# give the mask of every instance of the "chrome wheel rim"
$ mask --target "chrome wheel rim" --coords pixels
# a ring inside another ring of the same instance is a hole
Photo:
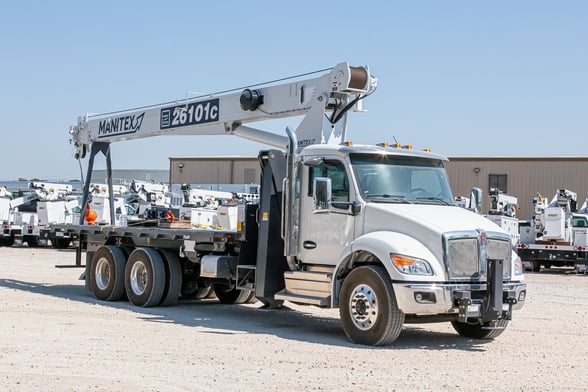
[[[96,267],[95,274],[95,280],[97,287],[101,290],[105,290],[108,286],[110,282],[110,264],[107,258],[103,257],[98,260]]]
[[[130,275],[130,285],[133,292],[137,295],[141,295],[145,292],[147,283],[147,270],[146,266],[143,261],[138,261],[133,264]]]
[[[373,327],[378,317],[378,299],[372,288],[365,284],[361,284],[354,289],[350,297],[349,308],[351,319],[357,328],[363,331],[367,331]]]

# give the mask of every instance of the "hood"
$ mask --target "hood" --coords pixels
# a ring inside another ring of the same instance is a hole
[[[460,207],[454,206],[419,204],[375,203],[367,203],[364,210],[363,234],[376,231],[393,231],[405,234],[418,240],[440,259],[442,259],[442,234],[447,232],[481,230],[505,233],[505,231],[493,222],[482,216]]]

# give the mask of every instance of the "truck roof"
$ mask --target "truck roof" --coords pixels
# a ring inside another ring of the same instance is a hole
[[[355,153],[374,154],[426,158],[444,161],[448,161],[448,158],[442,155],[436,154],[426,150],[416,150],[412,149],[412,146],[401,146],[381,144],[372,145],[346,144],[335,145],[323,144],[314,144],[304,148],[304,151],[308,151],[314,154],[332,154],[336,152],[343,154]]]

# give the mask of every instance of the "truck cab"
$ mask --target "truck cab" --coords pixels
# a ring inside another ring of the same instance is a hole
[[[340,308],[344,328],[352,340],[361,342],[376,318],[368,309],[379,306],[368,292],[377,294],[378,288],[368,282],[378,281],[377,275],[390,280],[389,293],[380,292],[380,296],[390,296],[404,322],[451,321],[459,333],[472,337],[496,337],[505,327],[511,311],[523,307],[526,292],[522,263],[513,250],[510,236],[494,223],[477,214],[456,206],[444,167],[445,158],[427,151],[415,151],[408,147],[380,145],[356,146],[349,143],[338,146],[317,145],[306,147],[298,158],[293,201],[299,212],[288,235],[297,237],[296,255],[298,271],[286,272],[286,288],[275,296],[280,299]],[[349,279],[363,267],[364,273],[357,279]],[[330,283],[330,291],[320,290],[326,281]],[[355,282],[349,288],[347,282]]]

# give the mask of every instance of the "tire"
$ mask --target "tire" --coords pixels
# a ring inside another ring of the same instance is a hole
[[[182,299],[206,299],[214,296],[214,292],[211,283],[205,286],[201,286],[198,279],[183,279],[182,283],[182,287],[180,292]]]
[[[116,301],[121,299],[125,292],[125,286],[124,282],[125,276],[125,269],[126,257],[120,248],[112,245],[106,245],[100,247],[94,254],[92,258],[90,269],[89,283],[91,290],[97,299],[108,301]]]
[[[161,249],[160,252],[164,261],[165,273],[166,278],[164,292],[159,306],[172,306],[177,304],[179,298],[182,285],[182,271],[178,256],[173,252],[169,250]]]
[[[537,261],[533,261],[532,264],[532,272],[540,272],[541,267],[541,263]]]
[[[56,249],[67,249],[69,246],[71,242],[71,239],[69,238],[53,238],[55,239],[51,239],[52,246]]]
[[[451,322],[453,328],[457,331],[460,336],[476,339],[493,339],[497,337],[503,333],[506,328],[508,324],[508,320],[499,320],[496,322],[499,329],[484,329],[484,327],[488,327],[489,323],[481,324],[470,324],[454,321]]]
[[[7,236],[3,237],[2,244],[2,246],[11,247],[13,246],[15,240],[13,235],[9,236]]]
[[[249,295],[245,302],[245,303],[250,304],[256,303],[257,302],[257,298],[255,296],[255,291],[253,290],[249,292]]]
[[[241,304],[245,303],[249,300],[251,291],[242,290],[238,289],[234,286],[230,286],[226,284],[213,284],[212,286],[215,294],[221,303],[226,304]]]
[[[25,242],[27,242],[28,246],[32,248],[37,248],[41,246],[41,242],[38,236],[25,236],[24,239]]]
[[[165,288],[166,276],[164,263],[159,253],[154,248],[136,248],[129,257],[125,271],[125,288],[128,299],[134,306],[151,307],[159,304],[163,296]]]
[[[401,332],[405,317],[404,313],[398,309],[397,303],[388,274],[382,266],[367,265],[359,267],[351,271],[344,281],[341,289],[340,302],[340,315],[344,331],[350,340],[355,343],[374,346],[378,346],[390,344],[395,341]]]

